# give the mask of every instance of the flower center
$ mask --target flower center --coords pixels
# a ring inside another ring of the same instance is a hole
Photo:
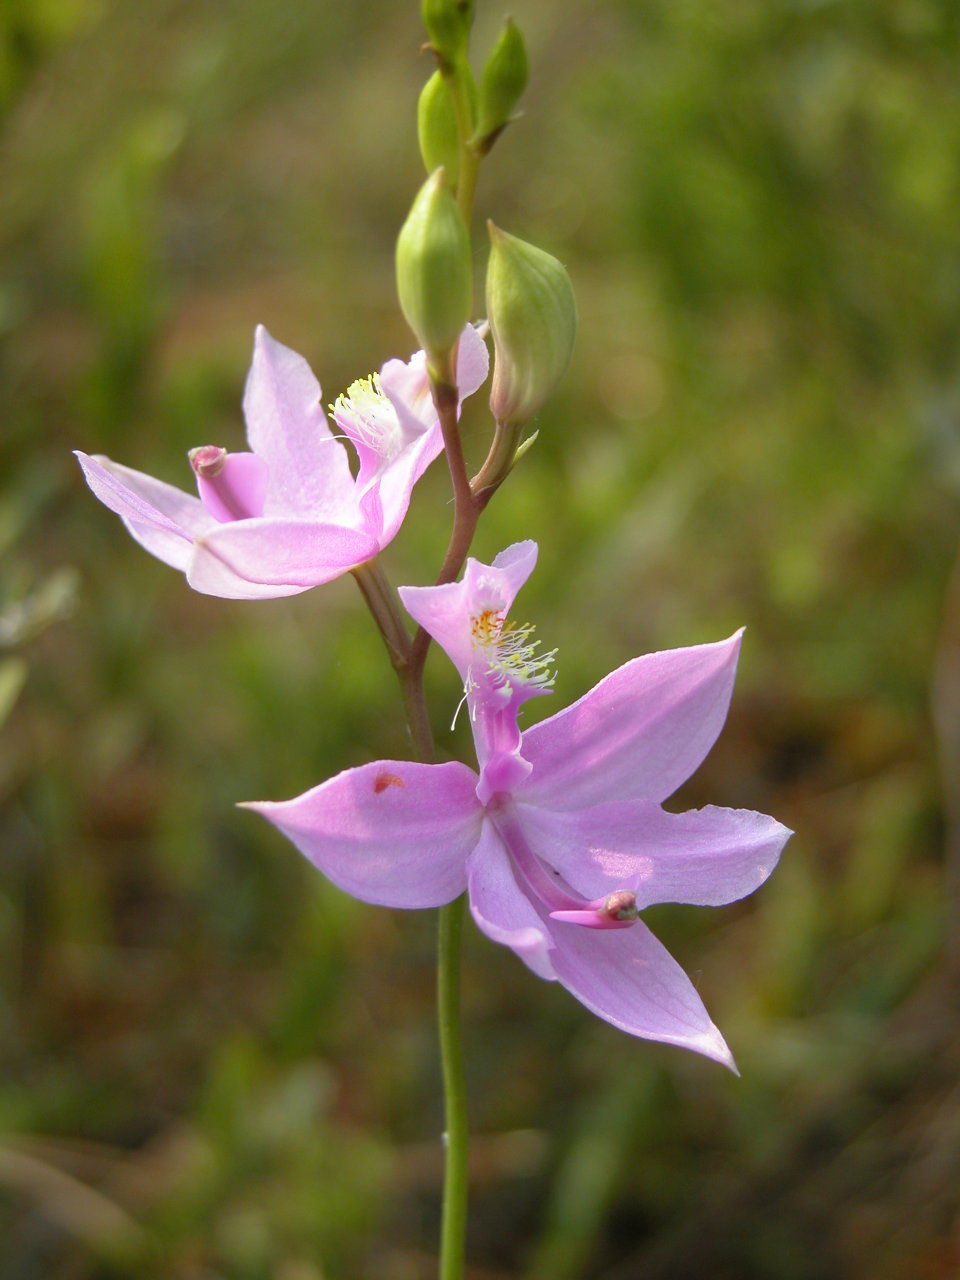
[[[535,629],[532,624],[518,624],[506,618],[504,609],[493,603],[470,616],[472,646],[480,660],[476,669],[472,665],[468,672],[465,691],[468,695],[484,679],[493,690],[511,695],[522,693],[527,697],[548,692],[555,682],[556,672],[552,670],[557,649],[539,654],[540,641],[531,639]]]
[[[341,394],[330,408],[335,420],[349,439],[359,446],[364,446],[374,452],[386,463],[393,461],[401,451],[404,443],[400,424],[396,410],[382,389],[379,377],[377,373],[352,383],[345,394]]]

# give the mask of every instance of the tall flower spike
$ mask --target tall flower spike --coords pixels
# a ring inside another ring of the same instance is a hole
[[[596,1014],[633,1035],[686,1047],[734,1068],[732,1056],[689,979],[639,917],[646,907],[665,901],[717,906],[748,895],[768,877],[790,832],[772,818],[750,811],[711,807],[685,813],[666,812],[661,804],[700,765],[723,725],[733,685],[740,634],[722,642],[646,655],[619,667],[573,705],[521,733],[517,715],[526,699],[551,691],[550,654],[539,657],[528,628],[511,626],[508,617],[517,593],[536,564],[537,545],[525,541],[507,549],[488,566],[469,559],[461,583],[400,590],[407,609],[447,652],[464,681],[480,776],[463,764],[424,765],[390,759],[346,771],[292,801],[252,803],[335,883],[365,901],[400,907],[441,906],[468,888],[473,917],[488,937],[512,948],[538,976],[559,982]]]
[[[76,452],[91,490],[107,506],[122,517],[131,535],[150,553],[186,574],[188,582],[199,592],[229,598],[256,599],[292,595],[331,580],[375,556],[395,536],[405,516],[414,484],[442,448],[442,434],[430,395],[424,353],[419,351],[407,363],[391,359],[375,377],[339,399],[333,413],[340,430],[355,447],[360,463],[357,477],[351,475],[347,450],[332,432],[322,408],[320,386],[304,359],[258,327],[244,399],[249,451],[233,452],[210,444],[189,451],[198,497],[106,458]],[[460,337],[457,376],[461,398],[473,393],[487,377],[487,348],[476,330],[468,325]]]

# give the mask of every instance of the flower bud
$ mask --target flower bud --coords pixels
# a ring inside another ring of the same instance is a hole
[[[422,0],[421,15],[433,49],[441,63],[452,64],[465,58],[474,14],[475,0]]]
[[[577,315],[572,285],[564,267],[553,255],[504,232],[488,221],[491,244],[486,286],[487,312],[494,340],[495,362],[489,406],[499,424],[520,424],[534,417],[551,394],[568,366],[576,331]]]
[[[482,73],[479,95],[479,120],[474,141],[480,153],[486,153],[512,117],[512,113],[526,86],[528,75],[528,62],[524,39],[519,29],[511,18],[507,18],[503,29]]]
[[[451,186],[455,187],[458,179],[459,163],[459,144],[456,117],[452,98],[447,82],[438,69],[423,86],[418,103],[418,135],[421,154],[428,174],[442,167]]]
[[[440,168],[429,177],[417,195],[398,237],[396,252],[396,269],[398,296],[403,314],[420,343],[434,363],[440,362],[450,353],[470,315],[472,304],[472,268],[469,235],[461,212],[445,180],[444,170]]]

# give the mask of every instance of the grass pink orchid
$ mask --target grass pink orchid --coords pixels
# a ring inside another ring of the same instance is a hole
[[[726,719],[741,638],[641,656],[617,669],[574,704],[521,733],[517,715],[524,701],[550,691],[552,653],[541,654],[529,628],[508,622],[508,611],[536,561],[537,545],[526,541],[509,548],[488,566],[470,559],[460,583],[400,590],[406,609],[446,651],[462,676],[480,773],[461,763],[425,764],[388,760],[350,769],[289,802],[249,804],[276,826],[331,880],[359,899],[394,907],[436,907],[468,890],[473,918],[489,937],[512,948],[539,977],[558,981],[593,1012],[630,1034],[689,1048],[733,1067],[729,1050],[686,974],[638,916],[656,902],[721,905],[748,895],[768,877],[790,832],[772,818],[750,811],[711,807],[679,814],[660,806],[702,762]]]
[[[321,403],[321,388],[303,357],[273,339],[262,326],[257,329],[243,403],[250,451],[234,453],[210,444],[190,451],[198,497],[106,458],[76,453],[90,488],[105,505],[121,516],[131,535],[150,553],[185,573],[190,586],[203,593],[227,598],[256,599],[293,595],[330,580],[373,558],[399,532],[415,482],[443,448],[442,433],[431,398],[423,351],[406,362],[391,359],[377,375],[354,384],[332,409],[340,433],[354,445],[360,465],[356,476],[351,474],[347,450],[331,429]],[[457,372],[461,398],[474,392],[487,377],[487,348],[478,330],[467,325],[460,342]]]

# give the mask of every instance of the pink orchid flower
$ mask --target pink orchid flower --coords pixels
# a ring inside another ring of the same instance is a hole
[[[289,802],[249,804],[276,826],[332,881],[357,898],[393,907],[424,908],[448,903],[467,888],[474,919],[487,936],[512,948],[539,977],[558,981],[592,1011],[628,1033],[693,1049],[735,1069],[730,1052],[683,970],[638,917],[642,909],[659,902],[721,905],[748,895],[768,877],[790,832],[774,819],[754,812],[713,807],[682,813],[666,812],[660,805],[699,766],[723,726],[732,690],[740,638],[638,657],[613,672],[573,705],[521,733],[517,714],[525,700],[549,691],[552,654],[540,655],[529,628],[507,621],[508,610],[536,562],[537,544],[524,541],[504,551],[490,567],[470,559],[461,583],[400,590],[406,608],[446,651],[461,674],[478,756],[479,775],[462,763],[425,764],[388,760],[350,769]]]
[[[189,452],[200,497],[107,459],[76,452],[90,488],[105,505],[122,517],[130,533],[148,552],[185,573],[190,586],[203,593],[227,598],[258,599],[293,595],[330,580],[371,559],[396,536],[407,510],[413,486],[444,446],[421,351],[407,363],[391,359],[376,376],[355,383],[332,407],[336,425],[356,449],[360,469],[352,476],[346,448],[332,432],[321,403],[321,388],[303,357],[274,340],[262,326],[256,330],[253,358],[243,401],[250,452],[231,452],[210,444]],[[488,366],[487,348],[478,330],[467,325],[459,343],[458,376],[461,398],[473,393],[484,381]]]

